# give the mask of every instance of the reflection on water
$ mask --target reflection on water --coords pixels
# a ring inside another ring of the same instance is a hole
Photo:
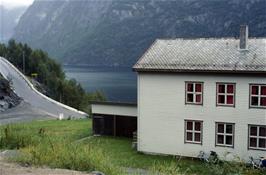
[[[113,68],[93,67],[71,66],[64,66],[64,70],[66,74],[67,78],[75,78],[83,87],[87,92],[92,92],[96,90],[100,90],[103,91],[109,101],[133,102],[136,102],[137,96],[137,77],[135,72],[133,72],[131,68]]]

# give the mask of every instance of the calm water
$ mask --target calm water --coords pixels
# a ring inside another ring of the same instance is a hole
[[[107,68],[91,67],[69,66],[64,66],[64,70],[66,74],[67,78],[74,78],[80,83],[87,92],[92,92],[96,90],[101,90],[106,95],[107,99],[111,101],[132,102],[136,102],[137,96],[137,77],[135,72],[133,72],[131,68]]]

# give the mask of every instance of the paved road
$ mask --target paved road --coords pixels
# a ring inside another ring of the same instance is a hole
[[[81,112],[74,109],[52,100],[35,90],[32,86],[20,72],[12,65],[8,62],[4,58],[0,57],[0,72],[6,79],[7,77],[12,80],[13,86],[14,89],[16,94],[22,98],[25,102],[29,104],[36,109],[54,117],[58,117],[60,113],[62,113],[66,119],[68,116],[79,118],[84,118],[87,114]]]

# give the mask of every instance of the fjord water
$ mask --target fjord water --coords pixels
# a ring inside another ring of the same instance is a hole
[[[98,67],[76,66],[64,66],[64,70],[68,79],[73,78],[77,80],[87,92],[92,92],[98,90],[102,91],[106,96],[108,101],[131,102],[136,102],[137,96],[137,76],[135,72],[133,72],[131,67],[126,68],[122,68]]]

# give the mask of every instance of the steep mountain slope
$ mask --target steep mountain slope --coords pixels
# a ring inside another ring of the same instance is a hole
[[[0,42],[5,42],[12,37],[13,33],[14,33],[14,29],[18,22],[21,16],[25,11],[27,7],[21,6],[23,7],[18,7],[10,9],[5,8],[4,6],[0,5]]]
[[[63,1],[43,1],[37,0],[33,4],[22,17],[16,29],[14,38],[20,41],[25,42],[36,48],[41,48],[45,50],[54,57],[67,64],[114,65],[132,65],[147,48],[156,38],[189,37],[215,37],[238,36],[239,24],[248,24],[250,29],[251,36],[266,36],[266,0],[161,0],[148,0],[144,1],[134,0],[87,0],[71,1],[67,0]]]

